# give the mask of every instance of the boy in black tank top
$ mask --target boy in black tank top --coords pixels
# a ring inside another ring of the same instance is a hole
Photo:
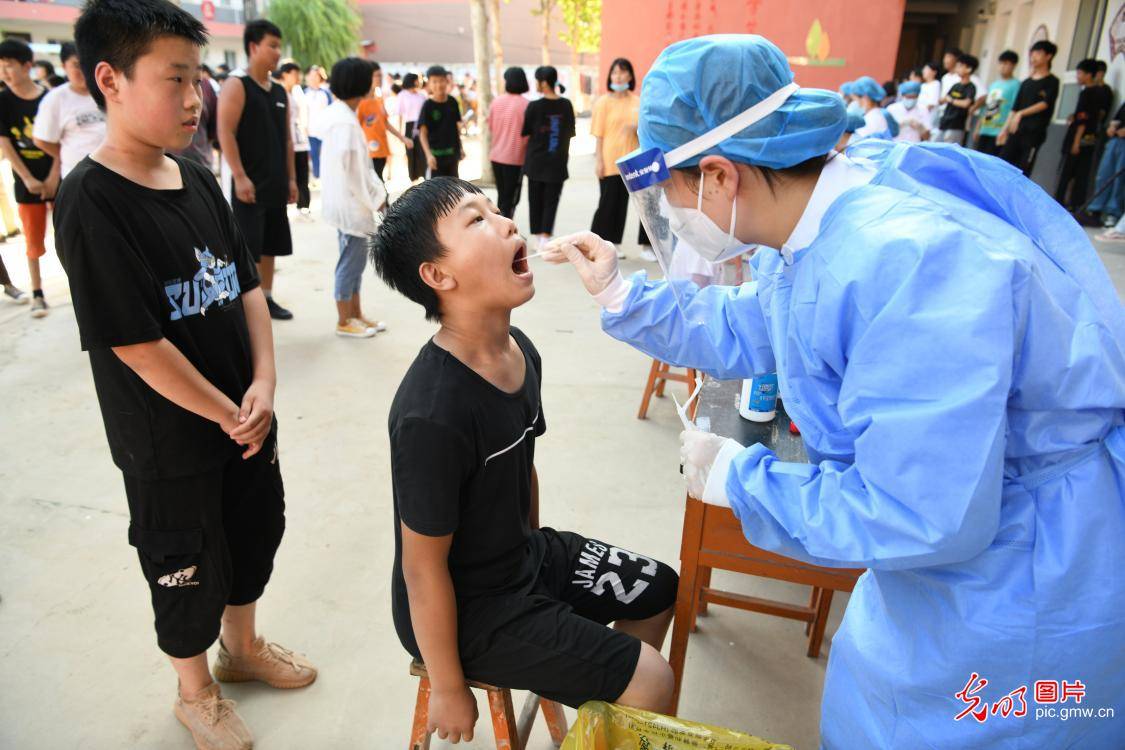
[[[272,80],[270,74],[277,66],[281,53],[281,33],[277,26],[261,18],[245,25],[244,45],[249,61],[244,75],[229,77],[220,94],[218,116],[219,139],[223,156],[231,170],[230,201],[235,218],[257,264],[272,319],[290,320],[293,314],[272,299],[275,257],[292,255],[292,243],[286,205],[297,201],[297,187],[292,139],[289,123],[288,98],[282,85]]]
[[[512,221],[504,217],[475,186],[455,178],[437,177],[411,188],[392,205],[373,242],[372,258],[384,281],[424,307],[428,318],[442,322],[438,333],[422,349],[399,388],[389,414],[396,551],[392,582],[392,611],[397,632],[406,651],[425,660],[432,686],[428,719],[442,738],[471,740],[477,715],[465,678],[523,690],[575,707],[589,700],[605,700],[661,712],[669,709],[673,683],[671,668],[659,652],[670,621],[679,577],[671,568],[648,557],[574,533],[539,527],[539,484],[534,465],[536,441],[547,429],[541,399],[542,361],[530,338],[510,325],[511,310],[529,301],[535,292],[524,243]]]

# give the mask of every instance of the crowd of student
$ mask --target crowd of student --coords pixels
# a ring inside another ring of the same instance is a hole
[[[274,258],[292,252],[286,206],[303,201],[301,159],[320,177],[324,220],[339,231],[335,292],[341,325],[364,335],[381,325],[364,317],[359,304],[360,279],[369,254],[384,281],[420,304],[442,328],[422,350],[399,390],[390,417],[396,553],[392,610],[404,648],[427,663],[433,688],[428,714],[440,737],[471,739],[476,716],[466,677],[534,691],[572,706],[597,698],[657,711],[668,710],[672,673],[659,652],[671,619],[678,576],[666,564],[582,535],[539,527],[534,444],[546,428],[540,393],[542,362],[530,339],[510,326],[510,311],[534,294],[524,238],[475,186],[458,179],[460,108],[449,97],[449,77],[441,67],[427,70],[429,93],[403,135],[387,121],[386,107],[369,104],[382,79],[378,64],[354,56],[338,60],[326,80],[321,70],[306,71],[303,91],[297,65],[281,64],[281,30],[264,19],[245,25],[246,67],[212,83],[199,64],[207,33],[201,22],[167,0],[88,0],[75,26],[77,89],[99,112],[99,137],[80,144],[65,132],[43,148],[29,137],[48,124],[46,94],[30,78],[30,49],[14,41],[0,46],[8,90],[0,96],[4,147],[16,173],[25,234],[33,211],[43,226],[51,200],[57,252],[67,275],[81,346],[88,354],[112,459],[121,471],[129,512],[128,536],[150,590],[157,642],[178,676],[174,713],[201,750],[246,750],[252,734],[216,682],[260,681],[277,688],[303,688],[318,677],[308,659],[259,635],[255,616],[285,530],[284,496],[273,407],[276,378],[271,320],[292,316],[270,297]],[[523,107],[519,138],[529,138],[524,163],[541,232],[547,234],[566,172],[567,143],[574,132],[572,108],[558,95],[556,71],[544,66],[535,75],[542,98]],[[425,179],[388,208],[379,152],[388,131],[425,158]],[[212,149],[217,145],[225,175],[216,181]],[[206,652],[218,640],[213,669]],[[528,87],[513,74],[511,88]]]
[[[1050,71],[1058,47],[1046,40],[1034,43],[1029,51],[1030,73],[1022,82],[1014,76],[1020,57],[1015,51],[1005,50],[997,58],[997,78],[986,87],[976,74],[980,60],[957,49],[947,50],[940,65],[933,61],[909,72],[905,80],[881,85],[868,76],[844,84],[840,90],[851,113],[863,118],[841,144],[864,137],[883,137],[906,142],[939,141],[972,148],[1002,158],[1030,175],[1045,141],[1060,91],[1060,80]],[[1125,213],[1125,129],[1125,105],[1110,117],[1114,94],[1105,81],[1106,62],[1086,58],[1076,65],[1076,79],[1081,88],[1072,112],[1067,113],[1067,130],[1063,139],[1060,166],[1054,196],[1058,202],[1073,212],[1082,224],[1114,227]],[[1098,236],[1104,241],[1125,241],[1125,225]],[[1087,206],[1091,183],[1098,193]],[[1097,179],[1090,179],[1097,163]]]

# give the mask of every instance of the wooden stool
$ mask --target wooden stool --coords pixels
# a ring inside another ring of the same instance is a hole
[[[555,748],[560,747],[569,729],[562,705],[529,692],[517,722],[510,689],[469,680],[469,686],[486,692],[488,699],[497,750],[524,750],[536,713],[541,709]],[[425,664],[415,660],[411,663],[410,674],[420,678],[410,742],[409,750],[428,750],[430,743],[430,735],[428,731],[428,710],[431,688]]]
[[[671,366],[658,360],[654,359],[650,370],[637,419],[645,419],[652,396],[663,397],[665,386],[668,381],[681,382],[687,384],[689,397],[695,390],[698,376],[696,369],[686,368],[684,374],[671,373]],[[698,399],[689,408],[689,414],[693,419],[698,403]]]

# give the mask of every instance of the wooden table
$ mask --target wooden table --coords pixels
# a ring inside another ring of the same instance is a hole
[[[754,546],[746,540],[740,523],[729,508],[711,505],[689,496],[686,503],[682,535],[680,580],[677,595],[670,658],[675,677],[673,715],[678,705],[689,636],[695,630],[696,616],[705,613],[708,604],[727,606],[805,622],[808,641],[807,655],[815,659],[819,655],[834,591],[851,591],[863,570],[819,567],[779,555]],[[745,446],[761,443],[774,450],[782,461],[805,462],[807,458],[801,439],[789,432],[789,419],[780,403],[777,417],[770,423],[752,423],[737,415],[741,382],[708,379],[701,391],[697,419],[700,428],[737,440]],[[807,606],[723,591],[710,587],[712,569],[726,570],[811,586],[811,595]]]

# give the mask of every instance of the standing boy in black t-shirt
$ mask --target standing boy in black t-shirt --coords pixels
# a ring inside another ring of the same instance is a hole
[[[980,64],[977,58],[967,54],[960,54],[954,66],[954,71],[959,79],[939,102],[945,105],[939,126],[938,141],[963,145],[969,111],[975,102],[977,94],[976,88],[970,78]]]
[[[429,68],[426,73],[431,96],[423,105],[418,118],[419,139],[424,151],[428,168],[427,177],[445,176],[458,177],[459,163],[465,156],[460,137],[461,114],[457,101],[449,96],[450,81],[448,72],[441,66],[436,65]]]
[[[58,163],[33,142],[34,123],[40,103],[49,91],[30,78],[33,56],[31,48],[19,39],[7,39],[0,43],[0,60],[7,86],[0,94],[0,151],[12,166],[15,198],[24,235],[32,291],[31,316],[39,318],[48,315],[48,307],[42,290],[40,260],[46,253],[45,239],[49,201],[54,199],[60,176]]]
[[[55,224],[59,254],[68,275],[82,346],[88,352],[113,460],[122,471],[130,515],[128,535],[149,585],[159,648],[169,656],[180,682],[174,711],[201,749],[232,750],[250,747],[250,733],[212,679],[205,653],[222,631],[214,677],[226,681],[260,680],[276,687],[299,687],[313,682],[317,672],[300,657],[256,635],[255,605],[267,584],[284,527],[284,503],[273,412],[275,372],[269,314],[249,252],[210,171],[188,160],[164,155],[190,143],[200,116],[199,77],[200,51],[208,39],[203,24],[166,0],[89,0],[74,28],[82,66],[96,104],[107,112],[106,141],[72,170],[62,184]]]
[[[424,307],[427,318],[442,323],[436,335],[423,347],[398,389],[389,417],[396,553],[392,584],[392,607],[396,630],[406,650],[426,663],[432,687],[428,723],[443,738],[471,740],[477,712],[466,678],[526,690],[575,707],[588,700],[606,700],[657,711],[669,709],[673,683],[671,669],[659,652],[671,618],[678,580],[674,570],[647,557],[582,536],[539,526],[539,487],[534,465],[536,441],[547,429],[541,402],[542,364],[527,336],[510,325],[511,310],[530,300],[535,292],[525,244],[514,226],[475,186],[460,180],[439,177],[411,188],[391,207],[373,242],[372,259],[383,281]]]
[[[1108,113],[1104,93],[1104,87],[1095,84],[1098,67],[1096,59],[1084,59],[1078,63],[1076,72],[1077,82],[1082,88],[1079,94],[1074,113],[1068,118],[1068,128],[1062,144],[1063,163],[1055,195],[1057,201],[1069,210],[1076,210],[1085,204],[1088,184],[1094,156],[1103,121]]]
[[[273,300],[272,294],[276,257],[291,256],[293,249],[286,204],[296,203],[298,195],[288,99],[285,88],[271,77],[281,57],[281,30],[266,19],[257,19],[245,25],[243,39],[248,62],[244,75],[232,76],[223,84],[218,101],[217,126],[222,155],[232,172],[231,205],[237,223],[256,262],[271,318],[288,321],[294,314]]]
[[[1044,141],[1059,92],[1059,79],[1050,72],[1052,60],[1057,52],[1057,45],[1043,39],[1032,46],[1029,55],[1032,73],[1021,85],[1007,123],[997,138],[997,145],[1001,147],[1000,157],[1021,169],[1025,175],[1030,176],[1038,150]]]

